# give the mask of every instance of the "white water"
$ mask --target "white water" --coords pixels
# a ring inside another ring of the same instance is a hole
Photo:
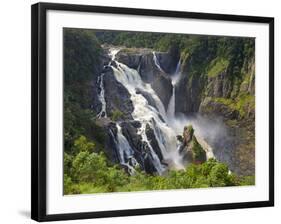
[[[122,129],[118,123],[116,124],[117,130],[117,137],[118,145],[117,143],[118,148],[118,152],[120,161],[120,165],[121,164],[127,167],[130,174],[134,174],[135,171],[134,166],[135,168],[138,164],[138,163],[134,157],[134,152],[130,145],[129,144],[126,138],[122,133]]]
[[[100,90],[101,88],[99,95],[98,93],[98,98],[99,100],[102,104],[102,108],[101,110],[97,115],[98,118],[105,117],[107,117],[106,108],[105,92],[104,87],[104,73],[102,73],[98,78],[98,82],[100,86]]]
[[[154,51],[153,52],[153,60],[157,68],[162,72],[164,72],[161,67],[157,57]]]
[[[185,168],[182,163],[181,158],[177,150],[177,143],[176,134],[173,129],[169,127],[165,121],[166,121],[167,118],[164,107],[161,101],[150,85],[143,82],[139,74],[136,70],[132,69],[121,63],[116,61],[117,68],[112,66],[116,80],[118,81],[127,89],[131,96],[130,98],[134,106],[134,110],[132,114],[133,118],[141,123],[141,126],[138,130],[138,134],[142,137],[142,141],[147,143],[147,145],[151,153],[153,159],[153,163],[159,174],[165,170],[158,157],[147,138],[146,133],[146,126],[148,125],[154,132],[157,141],[162,153],[164,160],[169,162],[169,166],[179,169]],[[158,111],[156,109],[149,105],[147,100],[140,94],[136,94],[136,89],[140,89],[145,92],[149,93],[155,101]],[[165,120],[164,122],[159,116],[160,114]]]
[[[171,78],[172,78],[172,83],[173,89],[171,98],[169,102],[167,112],[167,116],[169,120],[170,121],[175,119],[175,88],[180,76],[180,70],[181,62],[179,59],[179,62],[177,64],[176,70],[174,74]]]

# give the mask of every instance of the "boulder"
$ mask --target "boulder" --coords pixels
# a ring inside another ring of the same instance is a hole
[[[192,126],[190,125],[184,127],[182,142],[182,144],[180,148],[180,152],[183,156],[184,161],[187,163],[202,163],[206,161],[207,159],[205,150],[203,148],[198,142],[194,134],[194,130]]]

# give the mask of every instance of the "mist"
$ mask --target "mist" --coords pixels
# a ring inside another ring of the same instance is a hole
[[[176,116],[168,121],[169,125],[173,128],[177,135],[182,135],[183,133],[184,126],[191,125],[193,126],[195,135],[198,138],[202,138],[212,149],[215,158],[220,161],[228,163],[232,167],[233,162],[231,161],[234,153],[235,138],[232,134],[230,128],[224,123],[222,118],[220,117],[211,116],[209,117],[198,114],[195,114],[188,116],[177,112]]]

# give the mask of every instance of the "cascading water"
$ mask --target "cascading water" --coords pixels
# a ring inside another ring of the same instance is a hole
[[[153,60],[157,68],[162,72],[164,72],[161,67],[155,52],[153,50]]]
[[[180,59],[179,62],[178,61],[177,66],[175,72],[171,78],[172,78],[172,84],[173,88],[172,95],[170,101],[168,105],[167,114],[167,116],[170,122],[172,120],[175,118],[175,87],[180,75],[180,71],[181,61]]]
[[[116,64],[117,64],[116,69],[113,65],[112,67],[116,80],[122,84],[126,88],[130,94],[130,98],[133,104],[134,108],[132,115],[133,119],[141,123],[141,126],[138,130],[138,134],[142,137],[142,141],[146,143],[150,151],[152,159],[153,164],[157,171],[160,175],[165,169],[154,150],[150,143],[146,134],[147,125],[153,130],[164,160],[168,162],[170,166],[174,167],[178,169],[184,168],[181,162],[181,157],[176,149],[177,143],[176,133],[168,126],[166,122],[167,116],[163,105],[161,101],[155,92],[151,87],[151,85],[143,82],[138,72],[115,60]],[[145,97],[137,93],[136,89],[140,89],[145,92],[149,93],[154,100],[156,104],[157,110],[148,104],[148,102]],[[116,57],[111,53],[113,59]],[[119,52],[115,50],[114,52]],[[162,117],[163,119],[159,118]]]
[[[102,73],[98,78],[97,82],[99,83],[100,91],[98,95],[98,98],[102,105],[102,109],[101,110],[97,115],[98,118],[105,117],[107,117],[106,108],[105,92],[104,87],[104,73]]]
[[[135,168],[138,164],[138,163],[134,157],[134,152],[124,135],[122,133],[122,129],[118,123],[116,124],[117,130],[117,140],[118,152],[120,163],[128,168],[128,172],[132,175],[135,171],[134,166]]]

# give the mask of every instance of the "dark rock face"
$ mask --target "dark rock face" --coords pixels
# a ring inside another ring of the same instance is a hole
[[[162,69],[168,74],[172,74],[171,75],[175,73],[178,62],[180,58],[180,52],[178,48],[177,47],[174,47],[170,48],[169,52],[162,52],[156,53],[158,59]]]
[[[172,96],[173,87],[171,83],[171,79],[168,77],[164,75],[159,75],[159,76],[155,78],[151,85],[154,90],[162,102],[166,110],[167,110],[171,96]]]
[[[175,88],[175,102],[176,108],[175,106],[176,113],[178,112],[186,114],[197,112],[198,112],[200,104],[202,100],[202,96],[204,92],[204,87],[206,80],[205,76],[198,75],[191,77],[188,75],[189,71],[186,71],[185,75],[182,75],[179,80]]]
[[[109,116],[110,116],[110,114],[117,110],[122,112],[123,113],[122,118],[125,119],[132,119],[131,113],[133,112],[134,108],[132,103],[130,99],[130,95],[126,88],[120,83],[115,79],[112,69],[111,68],[107,70],[106,70],[104,74],[104,81],[105,99],[107,103],[106,105],[106,109]]]

